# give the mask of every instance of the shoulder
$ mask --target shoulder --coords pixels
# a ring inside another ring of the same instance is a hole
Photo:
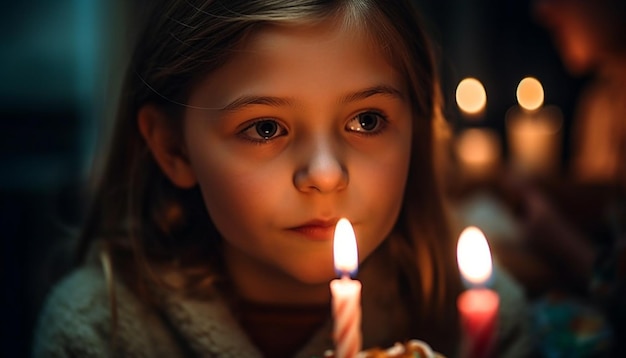
[[[34,338],[33,357],[63,357],[70,356],[93,357],[105,357],[109,355],[113,340],[111,299],[104,275],[98,266],[85,266],[74,271],[55,286],[47,298],[38,320]],[[118,318],[115,330],[115,346],[128,354],[134,352],[136,356],[151,356],[152,344],[156,337],[167,342],[167,335],[156,314],[121,284],[117,283],[115,287],[116,309]]]
[[[525,292],[521,286],[502,268],[498,267],[494,279],[493,289],[498,293],[500,299],[498,324],[498,345],[497,349],[500,357],[527,357],[531,356],[532,350],[532,345],[530,323],[530,308],[527,301]]]
[[[102,348],[105,343],[104,339],[110,317],[106,303],[106,290],[102,275],[95,267],[84,267],[73,272],[56,285],[46,300],[40,314],[34,338],[33,356],[66,356],[72,354],[71,352],[89,357],[105,356],[98,347]]]

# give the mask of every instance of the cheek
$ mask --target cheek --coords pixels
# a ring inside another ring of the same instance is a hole
[[[199,185],[203,194],[204,201],[210,216],[219,230],[225,235],[229,232],[237,228],[238,223],[248,223],[256,217],[253,213],[259,213],[259,208],[268,203],[268,195],[271,191],[271,187],[264,191],[257,185],[258,179],[252,178],[241,171],[225,158],[213,157],[206,157],[201,161],[196,161],[193,166],[198,178]]]
[[[382,152],[381,157],[381,165],[370,174],[379,181],[379,189],[380,200],[387,200],[392,205],[399,206],[403,200],[404,190],[408,176],[411,154],[411,127],[407,126],[403,131],[397,133],[394,140],[386,145],[388,149]]]
[[[403,195],[405,183],[408,175],[409,161],[409,154],[404,152],[393,152],[387,157],[378,162],[376,166],[364,169],[360,175],[355,174],[352,178],[356,181],[362,181],[367,184],[362,188],[364,196],[368,196],[375,200],[388,205],[401,200]]]
[[[200,142],[196,141],[196,147],[190,147],[190,160],[200,186],[205,204],[211,219],[221,234],[235,245],[240,246],[234,241],[248,240],[262,232],[269,230],[268,226],[273,224],[279,218],[281,213],[279,204],[287,201],[286,195],[290,177],[285,174],[286,169],[275,163],[261,162],[235,151],[217,138],[213,138]],[[218,143],[213,146],[206,143]],[[249,242],[245,245],[254,244]]]
[[[379,170],[375,173],[372,173],[373,177],[377,175],[378,183],[377,187],[379,188],[376,193],[376,201],[380,203],[385,203],[383,210],[389,213],[386,218],[394,223],[396,219],[404,198],[404,194],[408,175],[410,156],[409,147],[388,158],[388,165]]]
[[[379,157],[375,165],[360,168],[351,173],[351,184],[355,184],[353,202],[358,211],[357,216],[362,220],[367,222],[358,234],[362,240],[359,247],[360,257],[365,258],[388,236],[396,222],[403,202],[406,183],[408,175],[410,154],[410,141],[405,142],[398,142],[398,147],[391,147]]]
[[[232,230],[228,227],[235,225],[233,218],[237,218],[242,214],[242,210],[247,210],[255,204],[248,199],[255,197],[250,192],[248,178],[242,173],[240,168],[236,165],[237,161],[222,143],[216,136],[198,134],[209,132],[196,129],[196,132],[188,129],[187,146],[191,167],[196,176],[207,209],[212,220],[222,234],[224,230]],[[242,202],[250,202],[248,206],[241,205]]]

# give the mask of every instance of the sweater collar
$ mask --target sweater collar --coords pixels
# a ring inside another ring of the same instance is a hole
[[[185,296],[179,293],[160,291],[157,296],[164,316],[172,327],[193,352],[202,357],[220,357],[261,358],[262,354],[258,350],[250,341],[233,315],[221,293],[216,292],[210,297],[201,299]],[[386,346],[393,343],[406,330],[406,314],[401,308],[400,299],[396,296],[395,280],[389,279],[391,274],[387,265],[381,265],[382,261],[372,257],[363,264],[359,273],[359,278],[363,284],[362,299],[362,331],[364,348]],[[328,320],[312,337],[310,341],[296,354],[295,358],[307,358],[323,356],[324,351],[333,348],[332,335],[332,321]],[[380,329],[381,326],[394,329]]]

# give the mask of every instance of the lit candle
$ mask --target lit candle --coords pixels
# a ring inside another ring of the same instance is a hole
[[[562,123],[562,115],[557,106],[543,106],[544,98],[544,92],[541,83],[533,77],[526,77],[519,83],[516,93],[518,105],[509,109],[506,114],[506,124],[511,156],[514,168],[523,174],[533,176],[539,176],[551,174],[556,168],[559,160],[561,142],[560,131]]]
[[[499,303],[499,298],[496,292],[487,288],[487,284],[490,280],[492,275],[492,261],[488,244],[482,232],[474,226],[470,226],[461,233],[457,248],[457,258],[460,271],[465,282],[469,284],[471,288],[462,293],[457,300],[457,306],[460,313],[465,341],[463,356],[469,358],[488,357],[493,343],[494,332],[497,321],[497,315]]]
[[[360,301],[361,291],[361,282],[351,279],[350,274],[356,273],[358,266],[358,254],[355,234],[351,224],[347,219],[343,218],[337,222],[334,237],[334,265],[341,278],[332,280],[330,284],[332,296],[332,303],[334,323],[333,337],[335,344],[335,358],[354,358],[361,349],[362,344],[361,331],[361,305]]]
[[[496,132],[487,128],[474,128],[470,127],[460,132],[456,139],[455,146],[460,172],[463,177],[472,181],[476,180],[481,181],[490,178],[495,173],[500,161],[500,141]],[[481,82],[475,78],[465,78],[457,86],[455,98],[462,118],[476,122],[481,122],[486,111],[487,97],[485,88]]]
[[[467,119],[474,120],[482,119],[485,112],[487,99],[485,88],[479,80],[475,78],[465,78],[458,84],[455,95],[456,101],[463,117]]]

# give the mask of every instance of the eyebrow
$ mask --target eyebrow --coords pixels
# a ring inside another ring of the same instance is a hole
[[[275,107],[292,105],[293,101],[290,99],[281,97],[265,96],[243,96],[236,99],[220,109],[223,111],[235,111],[244,107],[251,105],[266,105]]]
[[[371,87],[348,94],[341,99],[339,103],[345,103],[352,102],[365,99],[377,95],[384,95],[392,97],[401,99],[404,97],[401,91],[391,86],[387,85],[379,85]]]
[[[254,96],[243,96],[236,99],[220,109],[222,111],[235,111],[250,105],[266,105],[276,107],[293,105],[294,101],[290,98],[269,96]],[[404,97],[401,91],[389,85],[378,85],[347,94],[340,99],[339,103],[345,103],[358,101],[377,95],[384,95],[401,99]]]

